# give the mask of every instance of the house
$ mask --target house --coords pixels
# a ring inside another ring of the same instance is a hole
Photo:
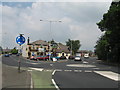
[[[65,57],[69,57],[70,56],[70,52],[68,48],[69,47],[60,43],[57,44],[58,46],[56,50],[56,53],[58,57],[65,56]]]
[[[31,43],[27,43],[29,44],[23,46],[22,51],[22,56],[25,57],[30,58],[32,56],[39,56],[40,55],[41,56],[50,54],[48,53],[51,52],[51,48],[49,43],[45,41],[41,40],[38,40]]]
[[[29,43],[29,38],[28,40],[28,44],[23,46],[22,49],[22,56],[28,58],[30,58],[32,56],[43,56],[47,55],[56,56],[60,57],[63,56],[67,57],[70,56],[70,53],[68,49],[68,46],[64,45],[60,43],[53,43],[55,44],[46,41],[40,40],[35,41],[31,43]]]

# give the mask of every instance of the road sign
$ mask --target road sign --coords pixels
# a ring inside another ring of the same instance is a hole
[[[25,36],[24,38],[21,34],[20,36],[16,37],[16,40],[17,44],[21,45],[25,43]]]

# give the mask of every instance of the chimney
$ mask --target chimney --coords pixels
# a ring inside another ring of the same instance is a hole
[[[30,41],[29,37],[28,36],[27,43],[28,46]]]

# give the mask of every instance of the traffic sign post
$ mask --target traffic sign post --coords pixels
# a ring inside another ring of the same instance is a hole
[[[20,48],[19,51],[20,49],[19,55],[20,53],[19,57],[18,64],[18,71],[20,74],[20,69],[21,63],[20,59],[21,51],[21,45],[25,43],[25,37],[23,37],[23,34],[20,34],[20,36],[16,37],[16,43],[19,44]]]

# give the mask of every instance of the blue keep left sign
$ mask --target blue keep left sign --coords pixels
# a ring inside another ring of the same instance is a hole
[[[17,44],[21,45],[25,43],[25,36],[24,38],[21,34],[21,36],[16,37],[16,40]]]

